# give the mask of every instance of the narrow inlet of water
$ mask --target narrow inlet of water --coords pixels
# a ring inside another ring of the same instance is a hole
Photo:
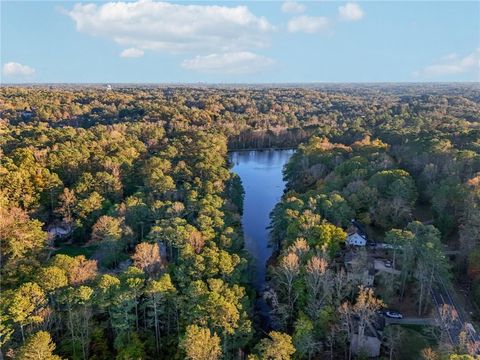
[[[229,159],[233,165],[232,171],[238,174],[241,178],[245,193],[242,222],[245,240],[245,246],[254,261],[255,273],[253,277],[253,284],[257,291],[261,292],[264,288],[267,262],[273,252],[268,245],[269,241],[269,232],[267,228],[270,224],[270,214],[274,207],[279,201],[283,193],[285,185],[283,178],[282,170],[295,150],[277,150],[245,151],[232,152]]]

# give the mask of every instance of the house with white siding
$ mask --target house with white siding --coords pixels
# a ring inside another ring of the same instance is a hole
[[[367,241],[366,237],[359,234],[360,233],[355,232],[348,235],[346,241],[347,245],[364,247],[367,243]]]

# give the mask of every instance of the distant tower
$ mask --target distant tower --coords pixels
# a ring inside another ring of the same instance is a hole
[[[108,91],[111,91],[112,89],[112,87],[109,83],[106,87],[107,92]]]

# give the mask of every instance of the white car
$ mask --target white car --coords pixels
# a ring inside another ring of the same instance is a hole
[[[390,318],[397,319],[403,319],[403,315],[401,313],[394,311],[387,311],[383,314],[385,314],[385,316]]]
[[[384,263],[385,267],[391,268],[392,266],[392,262],[390,261],[385,261]]]

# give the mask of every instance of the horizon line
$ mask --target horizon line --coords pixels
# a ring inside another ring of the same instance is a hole
[[[193,86],[197,85],[210,86],[235,86],[239,85],[244,86],[271,86],[306,85],[391,85],[395,84],[410,85],[449,85],[468,84],[466,85],[480,84],[480,80],[474,81],[326,81],[296,82],[210,82],[110,82],[106,81],[96,82],[59,82],[5,83],[0,83],[0,87],[17,86],[43,86],[74,85],[85,86],[132,85],[145,85],[168,86]]]

